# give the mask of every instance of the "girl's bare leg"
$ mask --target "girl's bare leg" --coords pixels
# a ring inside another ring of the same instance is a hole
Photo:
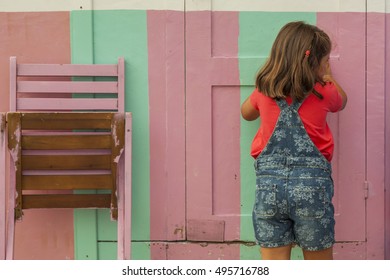
[[[261,247],[260,250],[262,257],[263,260],[290,260],[291,254],[292,245],[288,245],[286,246],[279,247],[273,248],[267,248]]]
[[[319,251],[307,251],[303,250],[304,259],[307,260],[333,260],[333,249],[332,247],[327,249]]]

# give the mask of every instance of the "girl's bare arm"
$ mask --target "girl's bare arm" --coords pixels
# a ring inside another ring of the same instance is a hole
[[[256,110],[253,106],[250,101],[250,100],[249,96],[243,103],[241,106],[241,114],[244,119],[248,121],[252,121],[257,119],[260,116],[259,111]]]

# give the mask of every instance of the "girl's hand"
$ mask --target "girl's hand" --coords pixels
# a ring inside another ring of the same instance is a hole
[[[322,78],[323,81],[326,82],[334,82],[334,78],[333,80],[330,64],[329,61],[328,61],[325,68],[325,72]]]
[[[346,105],[348,99],[346,94],[342,87],[341,87],[333,77],[331,71],[330,65],[328,61],[326,68],[325,73],[322,78],[324,82],[329,82],[333,83],[336,87],[342,98],[343,102],[342,109],[344,109]]]

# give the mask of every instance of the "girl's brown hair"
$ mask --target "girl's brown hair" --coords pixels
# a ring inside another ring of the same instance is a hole
[[[257,74],[256,81],[256,88],[265,95],[275,99],[281,99],[289,96],[299,101],[303,100],[307,94],[311,93],[316,82],[322,79],[317,75],[322,58],[330,53],[331,49],[331,41],[328,35],[318,27],[299,21],[297,22],[291,22],[285,25],[279,32],[273,44],[269,58]]]

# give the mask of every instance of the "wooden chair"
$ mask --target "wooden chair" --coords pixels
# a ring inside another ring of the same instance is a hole
[[[8,224],[6,258],[12,258],[13,250],[14,220],[12,214],[17,219],[21,217],[23,209],[34,208],[111,208],[112,219],[118,219],[118,259],[130,259],[131,227],[131,113],[124,113],[125,71],[123,58],[118,59],[118,64],[96,65],[56,64],[18,64],[15,57],[10,57],[10,103],[11,113],[7,113],[9,149],[14,163],[11,169],[10,188],[8,205],[15,204],[15,213],[8,215]],[[69,191],[85,189],[89,190],[93,189],[104,190],[110,193],[104,194],[99,191],[95,194],[69,194]],[[15,137],[15,133],[21,137],[19,142]]]

